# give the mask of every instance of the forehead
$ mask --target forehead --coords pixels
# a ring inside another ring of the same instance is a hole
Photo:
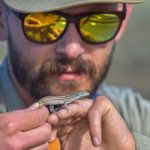
[[[66,9],[62,9],[61,12],[73,14],[81,13],[85,12],[100,11],[109,11],[118,10],[122,8],[122,4],[88,4],[80,6],[79,6],[67,8]]]

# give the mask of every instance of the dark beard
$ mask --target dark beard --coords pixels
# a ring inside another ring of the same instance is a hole
[[[18,81],[30,94],[32,96],[36,99],[39,99],[45,96],[52,95],[57,95],[50,90],[50,85],[48,84],[48,80],[51,75],[58,75],[64,72],[68,67],[69,66],[74,69],[77,73],[84,73],[89,76],[88,77],[90,82],[91,80],[91,85],[90,89],[84,89],[87,90],[91,93],[91,96],[97,89],[99,85],[104,79],[106,76],[108,69],[110,65],[112,54],[108,59],[108,60],[102,67],[97,69],[95,65],[92,61],[87,60],[83,60],[83,59],[79,57],[73,60],[71,60],[66,57],[65,56],[60,59],[55,60],[51,60],[49,59],[44,62],[38,71],[33,70],[35,67],[30,63],[25,60],[19,51],[21,52],[21,50],[17,50],[17,49],[13,43],[12,39],[9,37],[8,43],[9,49],[11,49],[9,52],[10,62],[15,76]],[[79,84],[75,81],[69,81],[65,82],[61,81],[55,81],[56,83],[58,82],[59,86],[62,90],[69,91],[76,91]]]

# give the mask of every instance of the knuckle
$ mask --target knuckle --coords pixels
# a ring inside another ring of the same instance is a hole
[[[38,119],[37,117],[37,121],[36,119],[38,125],[42,125],[45,121],[45,120],[41,114],[39,114]]]
[[[42,110],[39,114],[38,112],[37,124],[42,125],[48,118],[48,110],[46,109],[42,109]],[[37,112],[35,115],[37,116]]]
[[[16,132],[16,124],[12,121],[13,122],[8,122],[5,126],[4,128],[5,130],[8,134],[12,134],[12,133]]]
[[[37,124],[39,124],[39,125],[43,124],[43,119],[42,115],[39,115],[37,119]]]
[[[99,102],[101,106],[111,106],[112,104],[110,100],[105,96],[100,96],[102,97],[98,97],[97,101]]]
[[[101,97],[101,102],[100,103],[102,112],[101,112],[103,117],[106,116],[108,116],[108,114],[113,114],[111,113],[115,111],[113,110],[115,110],[113,105],[110,100],[106,97],[102,96],[104,97]]]
[[[2,132],[6,134],[12,134],[17,131],[17,124],[19,123],[16,122],[14,117],[16,116],[12,115],[14,113],[7,113],[5,114],[0,115],[0,126],[1,132]]]
[[[2,132],[6,134],[12,134],[16,132],[17,128],[16,124],[13,120],[9,119],[3,119],[3,123],[2,121],[0,127]]]
[[[110,112],[112,110],[113,106],[109,99],[107,97],[103,96],[99,96],[99,98],[98,96],[96,100],[90,109],[88,113],[88,117],[94,118],[93,117],[95,118],[104,115],[102,114],[107,114],[107,112]]]
[[[107,98],[109,97],[104,96],[100,96],[96,99],[101,102],[104,101],[104,102],[108,102],[111,101]]]

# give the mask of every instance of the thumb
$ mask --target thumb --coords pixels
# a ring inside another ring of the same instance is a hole
[[[28,111],[38,109],[40,106],[41,105],[37,102],[33,104],[27,108],[25,109],[28,110],[30,110]]]

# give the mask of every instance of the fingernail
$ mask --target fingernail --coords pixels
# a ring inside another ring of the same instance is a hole
[[[40,107],[38,106],[40,106],[38,102],[37,102],[33,104],[26,109],[29,110],[34,110],[38,108]]]
[[[99,146],[100,144],[100,142],[99,137],[98,139],[95,135],[93,138],[93,143],[95,146]]]

